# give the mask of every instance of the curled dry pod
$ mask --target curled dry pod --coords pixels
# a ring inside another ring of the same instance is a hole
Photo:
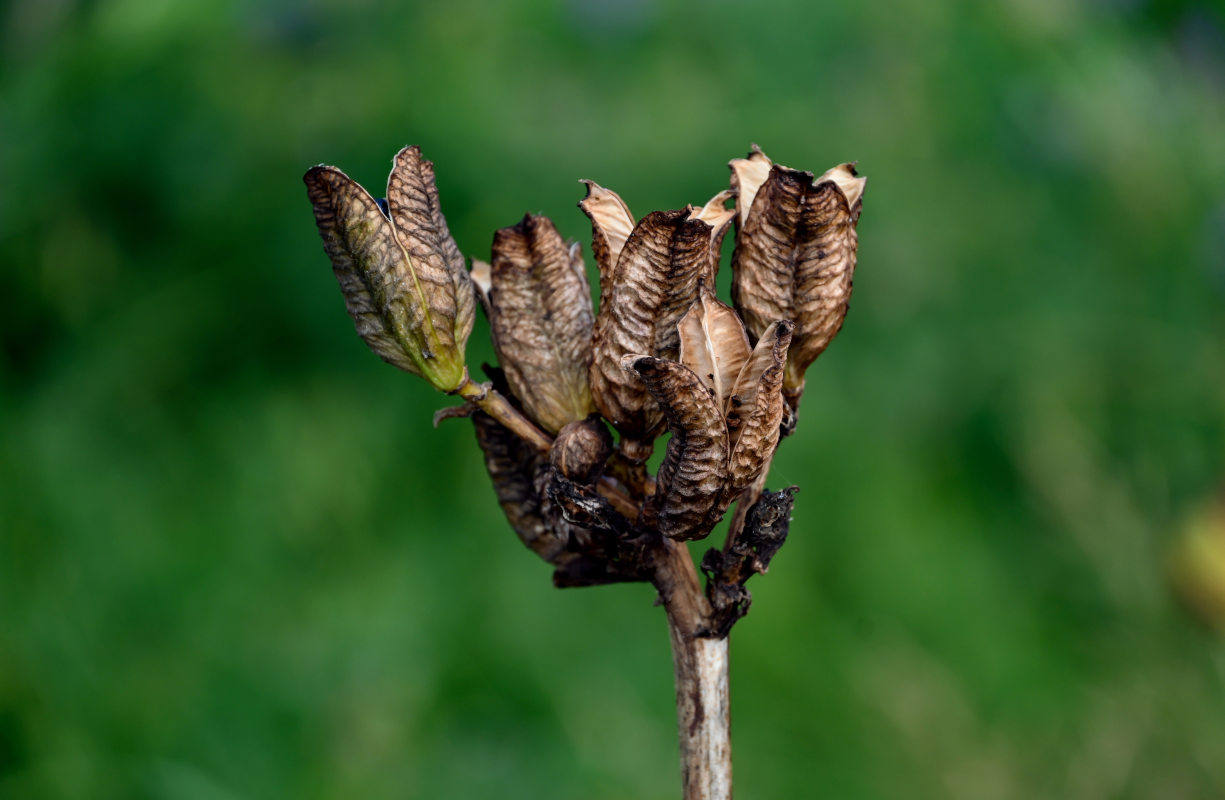
[[[773,321],[789,318],[797,324],[784,377],[785,394],[798,398],[806,370],[839,331],[848,308],[857,249],[856,229],[866,178],[857,177],[852,164],[840,164],[814,180],[813,174],[772,164],[761,180],[769,159],[757,148],[748,158],[731,161],[733,184],[739,188],[738,213],[740,228],[733,257],[733,302],[751,335],[759,338]]]
[[[725,482],[728,452],[728,435],[723,413],[711,393],[693,371],[678,363],[648,356],[631,355],[624,358],[626,368],[635,370],[664,411],[671,434],[663,461],[657,475],[657,488],[647,508],[661,533],[670,538],[683,540],[698,539],[707,535],[717,520],[712,514]]]
[[[527,215],[519,224],[495,232],[487,301],[494,344],[511,390],[529,416],[553,433],[568,423],[585,419],[594,409],[588,384],[593,320],[590,291],[578,245],[567,245],[548,217]]]
[[[476,412],[473,417],[477,440],[484,454],[486,467],[491,479],[500,505],[509,523],[522,542],[546,561],[553,563],[564,555],[567,545],[567,537],[555,533],[546,520],[534,479],[539,463],[535,451],[514,434],[483,412]]]
[[[718,266],[718,244],[734,213],[722,208],[721,194],[701,209],[691,206],[681,210],[653,212],[640,220],[621,248],[610,278],[601,277],[607,285],[595,324],[590,378],[593,398],[599,411],[630,441],[650,441],[662,427],[662,415],[637,376],[622,369],[620,360],[627,354],[646,354],[665,359],[676,359],[680,342],[676,325],[697,297],[699,284],[712,281]],[[593,230],[601,225],[599,215],[593,215]]]
[[[598,414],[594,414],[585,419],[569,423],[560,429],[549,452],[550,462],[562,475],[576,483],[590,485],[602,474],[606,462],[611,455],[613,443],[611,435]]]
[[[784,411],[782,392],[784,371],[794,327],[790,321],[779,321],[767,328],[740,372],[726,410],[730,449],[727,487],[722,501],[724,508],[758,477],[770,461],[778,444]]]
[[[424,378],[446,392],[459,386],[465,377],[464,351],[474,320],[475,298],[462,256],[451,237],[440,209],[431,161],[423,161],[418,147],[408,147],[396,155],[387,188],[386,213],[369,193],[334,166],[316,166],[303,176],[319,231],[358,332],[374,352],[393,365]]]

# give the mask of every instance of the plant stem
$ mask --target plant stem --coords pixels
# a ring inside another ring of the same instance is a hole
[[[728,639],[704,636],[710,615],[709,605],[702,592],[688,549],[682,544],[664,541],[664,557],[657,566],[656,585],[662,596],[667,614],[675,673],[678,728],[684,800],[732,800],[732,781],[728,655]]]
[[[488,384],[477,384],[468,377],[465,369],[464,381],[450,394],[455,394],[477,407],[541,452],[547,453],[552,443],[551,438],[537,427],[505,398]]]

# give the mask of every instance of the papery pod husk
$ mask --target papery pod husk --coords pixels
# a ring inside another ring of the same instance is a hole
[[[732,299],[752,337],[759,337],[774,320],[790,319],[797,323],[784,378],[785,392],[797,394],[808,366],[820,355],[840,329],[849,306],[857,246],[856,223],[862,206],[862,191],[866,179],[855,177],[853,165],[843,164],[816,178],[810,173],[773,165],[765,182],[758,187],[747,213],[743,204],[739,209],[744,221],[738,233],[733,259]],[[766,157],[758,151],[747,160],[754,162],[752,169],[742,167],[739,173],[733,161],[733,174],[742,184],[751,184]]]
[[[656,525],[662,535],[677,540],[701,539],[708,534],[718,518],[712,514],[725,483],[728,452],[728,438],[724,415],[710,392],[693,371],[676,362],[645,356],[627,356],[624,363],[639,374],[650,392],[663,408],[671,434],[664,458],[656,476],[656,491],[649,502],[646,513],[646,523]]]
[[[540,460],[533,448],[492,418],[482,412],[477,412],[472,417],[478,442],[484,455],[485,463],[500,505],[510,525],[522,542],[547,562],[554,563],[567,554],[568,534],[558,534],[548,522],[534,478],[541,467]]]
[[[729,403],[727,417],[730,451],[728,463],[728,482],[722,502],[724,509],[767,468],[780,439],[784,408],[782,392],[785,368],[794,327],[790,321],[779,321],[767,328],[742,370]]]
[[[743,228],[758,191],[769,175],[774,162],[754,143],[750,152],[745,158],[730,160],[729,165],[731,172],[731,189],[736,195],[736,226],[738,231]]]
[[[716,403],[725,413],[742,369],[751,356],[751,350],[745,329],[734,310],[717,299],[709,284],[704,284],[700,290],[700,295],[678,324],[679,340],[679,362],[691,369],[714,394]]]
[[[599,308],[604,307],[607,302],[616,266],[619,256],[635,226],[635,220],[628,207],[618,194],[590,180],[582,180],[587,187],[587,196],[577,205],[592,221],[592,251],[596,259],[600,278]]]
[[[547,217],[526,215],[519,224],[498,230],[494,236],[488,304],[493,342],[512,392],[530,417],[553,434],[570,422],[581,421],[595,410],[587,380],[591,356],[591,337],[594,318],[585,268],[577,245],[567,244]]]
[[[676,325],[697,297],[698,285],[712,274],[712,225],[694,216],[692,208],[654,212],[640,221],[622,249],[606,302],[601,305],[595,324],[590,382],[593,398],[599,410],[627,439],[650,442],[662,427],[663,415],[636,375],[621,368],[621,358],[629,354],[646,354],[661,358],[676,359],[679,343]]]
[[[464,351],[474,320],[475,296],[460,255],[439,208],[432,164],[421,159],[418,147],[408,147],[397,154],[388,183],[387,214],[367,191],[334,166],[316,166],[303,176],[319,230],[358,333],[375,353],[398,368],[422,377],[441,390],[450,391],[464,380]]]

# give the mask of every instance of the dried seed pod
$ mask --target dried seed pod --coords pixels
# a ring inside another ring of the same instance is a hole
[[[621,250],[607,295],[596,318],[590,379],[593,398],[599,411],[629,440],[648,441],[662,428],[663,416],[637,377],[621,368],[621,358],[628,354],[643,353],[670,360],[677,358],[679,341],[676,325],[697,297],[699,284],[710,279],[717,269],[717,251],[713,243],[722,232],[711,224],[712,220],[725,230],[728,222],[712,211],[709,220],[702,218],[702,211],[691,206],[681,210],[652,212],[639,222]]]
[[[494,236],[488,307],[494,344],[511,389],[529,416],[553,433],[568,423],[584,419],[594,410],[588,382],[593,320],[590,292],[578,245],[568,246],[547,217],[527,215],[516,225],[498,230]]]
[[[744,364],[730,399],[727,417],[730,449],[727,486],[723,500],[724,508],[758,477],[771,459],[779,441],[784,409],[782,390],[785,366],[794,326],[790,321],[779,321],[767,328],[750,357]]]
[[[856,177],[852,164],[839,165],[814,180],[813,174],[772,165],[764,182],[756,184],[769,159],[757,149],[747,158],[732,161],[733,183],[740,186],[738,209],[741,224],[733,257],[733,302],[751,335],[758,338],[775,319],[792,319],[797,325],[784,379],[785,391],[794,396],[802,389],[804,372],[840,330],[849,302],[856,259],[857,237],[855,227],[860,211],[866,178]]]
[[[613,441],[611,435],[598,414],[594,414],[585,419],[569,423],[560,429],[550,450],[550,463],[565,477],[580,484],[591,485],[602,473],[605,465],[612,452]]]
[[[303,176],[320,233],[359,335],[376,354],[396,367],[423,377],[440,390],[450,391],[464,380],[464,349],[474,321],[475,297],[461,257],[439,208],[432,164],[421,159],[418,147],[408,147],[396,155],[388,184],[385,208],[366,191],[334,166],[316,166]]]
[[[603,308],[608,298],[608,291],[612,284],[614,272],[621,252],[635,226],[635,221],[628,207],[616,193],[590,180],[583,180],[589,194],[577,205],[592,221],[592,250],[596,258],[600,276],[600,308]]]
[[[735,383],[751,351],[744,327],[734,310],[717,299],[708,284],[701,286],[699,298],[678,323],[680,363],[691,369],[714,394],[717,406],[726,413]]]
[[[526,546],[550,563],[557,561],[566,551],[568,535],[558,534],[548,523],[534,479],[540,463],[534,450],[506,428],[481,411],[472,416],[477,440],[484,454],[486,467],[491,479],[500,505],[511,527]]]
[[[626,367],[638,373],[652,395],[663,408],[671,434],[656,480],[657,489],[647,509],[661,533],[670,538],[682,540],[698,539],[707,535],[717,520],[712,514],[724,484],[728,453],[727,429],[722,411],[716,403],[712,393],[691,370],[679,363],[643,355],[629,355],[622,360]]]

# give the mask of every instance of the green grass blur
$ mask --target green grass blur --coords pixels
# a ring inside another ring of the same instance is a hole
[[[801,484],[790,538],[732,637],[737,798],[782,798],[1217,798],[1225,796],[1225,645],[1185,615],[1165,584],[1165,555],[1184,522],[1225,480],[1225,19],[1219,5],[1144,0],[840,3],[523,0],[505,4],[199,0],[11,0],[0,11],[0,798],[199,800],[246,798],[670,798],[679,796],[670,665],[663,617],[643,585],[560,592],[502,521],[467,423],[430,427],[430,413],[449,400],[377,360],[355,336],[316,232],[300,177],[310,164],[332,162],[377,191],[399,146],[418,142],[437,166],[442,203],[462,250],[486,258],[493,231],[532,210],[586,242],[579,177],[616,188],[637,214],[703,201],[727,183],[726,162],[757,142],[783,164],[817,170],[854,158],[868,177],[854,305],[843,333],[811,370],[798,434],[783,445],[771,485]],[[490,359],[485,321],[478,321],[469,363]]]

